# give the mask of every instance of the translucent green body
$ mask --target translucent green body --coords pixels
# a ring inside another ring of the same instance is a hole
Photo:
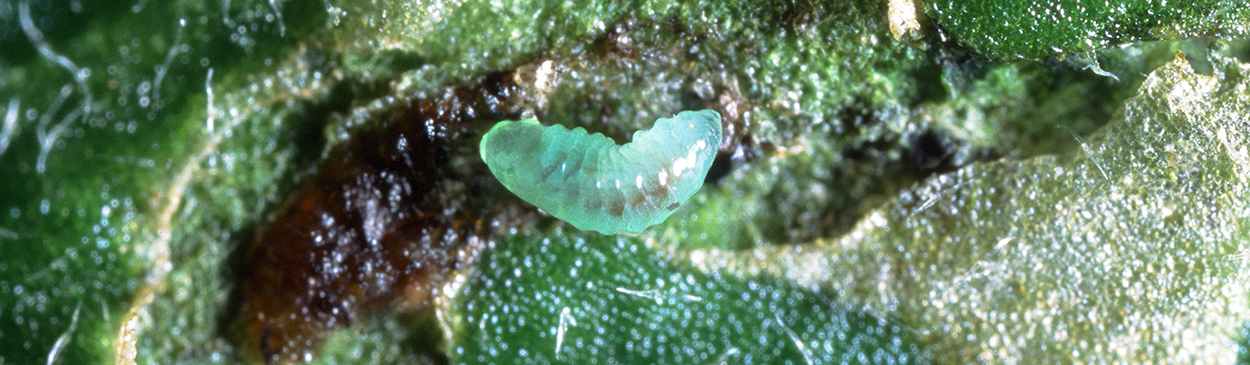
[[[650,130],[634,132],[632,143],[620,145],[602,134],[589,135],[583,128],[567,129],[561,126],[544,127],[535,119],[499,122],[484,136],[480,146],[481,156],[497,179],[517,196],[580,229],[597,231],[601,233],[636,232],[664,220],[701,187],[717,151],[722,134],[721,118],[715,110],[684,111],[672,118],[660,118]]]

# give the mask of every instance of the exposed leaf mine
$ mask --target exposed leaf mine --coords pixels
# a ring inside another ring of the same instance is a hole
[[[247,256],[242,283],[242,315],[251,343],[266,362],[308,361],[328,330],[348,326],[369,309],[391,304],[414,311],[429,308],[430,299],[449,272],[472,260],[485,226],[479,218],[483,210],[471,196],[474,183],[453,168],[453,151],[468,144],[467,125],[475,120],[514,117],[506,112],[515,105],[518,92],[510,73],[496,73],[433,97],[397,103],[378,126],[366,125],[354,133],[348,142],[334,149],[311,178],[278,209],[272,221],[260,230]]]

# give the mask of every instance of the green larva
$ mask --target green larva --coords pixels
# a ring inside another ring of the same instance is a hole
[[[635,132],[631,143],[620,145],[602,134],[588,134],[584,128],[567,129],[559,125],[544,127],[535,118],[519,121],[504,121],[497,124],[484,136],[480,146],[481,156],[497,179],[519,197],[582,230],[593,230],[605,234],[624,232],[635,233],[664,220],[701,187],[718,149],[722,134],[721,115],[711,110],[681,112],[672,118],[659,118],[651,129]]]

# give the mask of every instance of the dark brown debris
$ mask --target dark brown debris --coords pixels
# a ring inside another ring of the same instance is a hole
[[[483,119],[497,120],[513,117],[518,92],[511,73],[499,72],[432,97],[411,99],[352,133],[351,140],[335,148],[317,170],[274,214],[272,221],[260,229],[246,257],[241,280],[241,318],[257,355],[267,363],[299,362],[310,357],[330,330],[348,326],[371,310],[386,306],[412,311],[428,310],[436,291],[456,268],[471,263],[485,233],[483,199],[474,197],[478,183],[450,166],[454,152],[476,142],[470,123]]]

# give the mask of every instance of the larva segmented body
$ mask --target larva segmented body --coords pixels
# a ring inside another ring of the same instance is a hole
[[[636,232],[664,220],[701,187],[717,151],[722,134],[720,114],[711,110],[681,112],[672,118],[659,118],[651,129],[635,132],[631,143],[619,145],[602,134],[588,134],[583,128],[567,129],[561,126],[544,127],[535,119],[499,122],[484,136],[480,146],[481,156],[497,179],[519,197],[580,229],[610,234],[621,232]]]

